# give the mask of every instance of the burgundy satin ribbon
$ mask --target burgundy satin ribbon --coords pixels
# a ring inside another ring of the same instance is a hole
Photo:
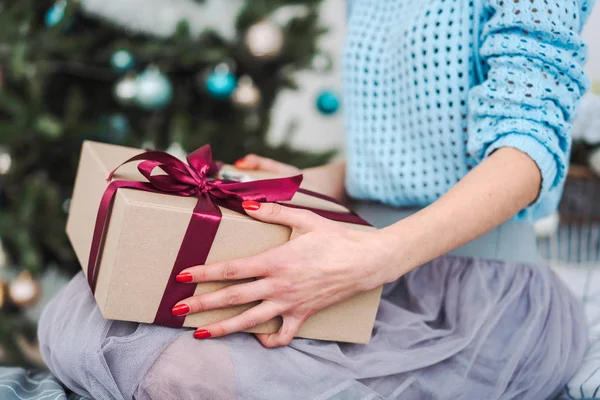
[[[291,200],[297,191],[333,202],[337,202],[326,196],[299,188],[303,175],[286,178],[270,179],[243,183],[224,180],[210,180],[209,177],[217,174],[222,164],[213,161],[210,146],[206,145],[187,156],[188,164],[164,152],[149,151],[133,157],[124,162],[112,171],[107,179],[109,183],[118,169],[124,164],[135,161],[143,161],[138,164],[138,170],[149,182],[144,182],[115,180],[108,185],[101,200],[97,215],[87,269],[88,282],[93,292],[96,288],[100,255],[102,251],[103,238],[107,225],[109,211],[116,192],[120,188],[126,188],[187,197],[197,197],[197,201],[165,289],[154,323],[172,327],[181,327],[185,318],[173,316],[171,310],[176,303],[194,294],[196,286],[177,282],[174,277],[183,270],[192,266],[205,264],[222,217],[219,205],[240,213],[245,213],[241,203],[247,200],[262,202],[277,202]],[[295,206],[291,207],[306,208],[326,218],[338,221],[364,225],[369,224],[353,213],[342,213]],[[158,166],[165,174],[151,175]]]

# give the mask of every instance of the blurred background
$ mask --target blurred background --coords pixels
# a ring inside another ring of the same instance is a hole
[[[229,163],[248,153],[255,152],[302,167],[320,164],[343,153],[343,107],[340,96],[339,60],[344,37],[345,9],[343,0],[0,0],[0,365],[43,366],[36,344],[36,322],[45,304],[80,268],[64,233],[73,183],[83,139],[137,147],[161,149],[178,156],[210,142],[217,158]],[[600,263],[600,85],[585,97],[580,114],[575,122],[572,167],[559,213],[538,224],[540,249],[545,257],[561,271],[586,270],[586,278],[567,278],[581,282],[581,290],[588,290],[592,269]],[[600,82],[600,46],[591,40],[600,36],[600,10],[597,6],[584,34],[592,46],[587,70],[593,80]]]

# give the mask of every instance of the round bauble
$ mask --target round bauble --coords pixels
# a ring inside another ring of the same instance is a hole
[[[317,53],[313,58],[311,64],[313,69],[319,73],[323,73],[330,72],[333,66],[333,62],[331,58],[328,54],[324,53]]]
[[[41,289],[40,285],[31,275],[28,271],[24,271],[19,274],[15,280],[10,283],[9,288],[9,297],[11,302],[17,306],[23,308],[29,307],[35,304],[41,293]]]
[[[173,90],[172,85],[168,77],[158,69],[152,67],[147,69],[136,77],[136,92],[134,100],[137,105],[144,109],[151,110],[161,109],[165,107],[171,102],[173,95]]]
[[[260,103],[261,97],[261,93],[257,86],[253,83],[252,79],[248,76],[243,76],[239,79],[237,87],[234,92],[232,96],[232,102],[237,106],[241,108],[252,108],[256,107]]]
[[[121,72],[125,72],[130,70],[135,66],[135,61],[133,55],[127,50],[122,49],[116,51],[111,54],[111,64],[114,69]]]
[[[108,126],[110,133],[111,137],[115,142],[119,142],[125,139],[131,132],[131,127],[129,121],[125,115],[120,113],[109,115],[108,120]]]
[[[64,200],[62,204],[62,208],[64,213],[67,214],[69,213],[70,209],[71,202],[71,198],[67,198],[69,199]]]
[[[323,90],[325,91],[321,91],[316,100],[316,107],[321,114],[326,115],[330,115],[334,114],[339,110],[340,106],[340,100],[335,92],[327,90]]]
[[[7,283],[1,280],[0,281],[0,310],[4,309],[7,305],[8,300],[8,287]]]
[[[50,7],[47,11],[44,18],[45,23],[48,27],[52,27],[60,23],[64,18],[66,14],[67,8],[67,0],[59,0]]]
[[[2,146],[0,146],[0,175],[4,175],[8,173],[9,172],[12,165],[12,158],[10,153],[6,147]]]
[[[227,66],[223,64],[221,64],[216,67],[212,73],[210,73],[206,79],[205,85],[207,93],[212,97],[216,99],[225,99],[231,97],[237,86],[237,79],[234,74],[232,74]]]
[[[245,35],[244,41],[248,50],[253,56],[261,58],[269,58],[279,55],[283,47],[284,41],[283,33],[280,27],[266,19],[249,27]]]
[[[123,105],[128,105],[132,104],[137,94],[137,86],[135,76],[129,75],[122,78],[115,84],[114,91],[114,95],[118,102]]]

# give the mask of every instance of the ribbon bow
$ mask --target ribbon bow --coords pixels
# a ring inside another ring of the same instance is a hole
[[[101,245],[111,204],[118,189],[125,188],[190,197],[197,197],[198,201],[194,209],[154,322],[161,325],[181,327],[183,323],[183,318],[174,317],[171,313],[172,306],[182,299],[193,295],[196,286],[176,283],[175,276],[184,269],[191,266],[204,264],[207,258],[222,217],[219,206],[243,213],[242,202],[248,200],[263,202],[274,202],[291,200],[302,182],[302,175],[286,178],[270,179],[244,183],[210,178],[218,173],[222,163],[214,162],[210,146],[206,145],[191,153],[187,158],[188,164],[169,154],[157,151],[149,151],[130,158],[112,171],[107,180],[110,182],[104,193],[98,210],[87,269],[87,278],[92,291],[95,291],[98,273],[98,263],[101,252]],[[149,182],[112,180],[119,168],[125,164],[140,160],[137,169]],[[165,174],[153,174],[158,167]]]

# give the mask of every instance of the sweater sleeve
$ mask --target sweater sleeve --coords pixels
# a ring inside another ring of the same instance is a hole
[[[483,78],[481,83],[471,89],[469,96],[469,131],[468,150],[479,162],[500,147],[511,147],[523,151],[534,160],[541,172],[542,186],[534,207],[547,196],[557,197],[557,191],[561,193],[565,178],[571,144],[571,126],[569,122],[573,117],[581,97],[590,85],[583,69],[587,54],[587,48],[579,34],[592,6],[592,1],[580,0],[479,0],[484,2],[481,24],[479,54]]]

